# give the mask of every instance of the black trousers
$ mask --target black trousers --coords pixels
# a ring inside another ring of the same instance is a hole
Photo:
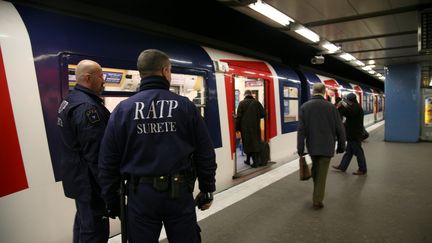
[[[347,148],[345,154],[344,154],[339,166],[340,169],[345,170],[347,169],[350,163],[353,156],[357,157],[358,166],[358,170],[366,173],[367,171],[366,159],[362,147],[361,141],[352,140],[347,142]]]
[[[77,211],[75,217],[73,232],[73,243],[105,243],[108,241],[109,233],[109,219],[105,215],[105,204],[101,198],[93,198],[89,201],[79,200],[75,200],[76,207]]]
[[[250,163],[250,159],[251,157],[253,161],[253,165],[257,166],[261,165],[260,154],[261,153],[257,153],[253,152],[255,153],[248,153],[246,154],[247,156],[246,162],[249,163]]]
[[[200,229],[197,222],[194,199],[186,184],[182,185],[181,189],[180,197],[175,199],[171,199],[168,192],[160,192],[155,190],[150,183],[139,183],[135,189],[129,187],[128,204],[128,239],[130,243],[157,243],[161,232],[162,224],[164,225],[169,243],[201,243],[200,233]]]

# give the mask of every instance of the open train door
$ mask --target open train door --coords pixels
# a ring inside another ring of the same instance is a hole
[[[225,76],[226,98],[227,99],[230,135],[231,154],[234,162],[234,173],[233,178],[237,178],[254,172],[262,167],[253,168],[249,165],[244,163],[247,156],[243,149],[243,143],[241,134],[235,131],[235,121],[237,114],[237,109],[239,104],[244,98],[244,94],[246,90],[252,91],[252,96],[262,104],[266,112],[266,116],[260,120],[261,138],[262,142],[268,142],[270,138],[276,136],[276,131],[274,99],[274,91],[269,87],[273,87],[273,80],[270,72],[267,67],[263,62],[244,61],[238,61],[222,60],[229,64],[229,71]]]

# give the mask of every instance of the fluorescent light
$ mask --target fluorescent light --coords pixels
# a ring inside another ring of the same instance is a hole
[[[373,60],[369,60],[368,63],[370,65],[375,64],[375,61]]]
[[[339,47],[331,43],[325,43],[327,44],[323,44],[322,47],[326,49],[331,53],[333,53],[339,50]]]
[[[356,58],[350,54],[348,53],[344,53],[338,56],[340,57],[347,61],[355,60]]]
[[[385,80],[385,77],[383,76],[382,77],[378,77],[380,78],[378,79]]]
[[[290,22],[294,22],[294,20],[285,14],[276,9],[260,0],[253,4],[249,4],[248,7],[275,21],[284,26],[289,26]]]
[[[373,70],[369,70],[368,73],[373,74],[377,73]]]
[[[366,66],[361,68],[366,71],[371,70],[371,67],[370,66]]]
[[[359,60],[357,60],[353,63],[355,63],[359,66],[365,66],[365,64]]]
[[[319,35],[318,35],[314,32],[304,27],[299,27],[299,28],[295,30],[295,32],[301,35],[311,41],[317,43],[320,39]]]

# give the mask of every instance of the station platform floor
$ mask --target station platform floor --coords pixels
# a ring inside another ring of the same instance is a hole
[[[315,211],[312,207],[312,180],[300,182],[298,172],[298,159],[291,161],[215,195],[213,206],[209,210],[197,212],[203,243],[226,243],[319,242],[432,242],[432,143],[423,142],[417,143],[393,143],[384,141],[384,124],[380,123],[369,127],[370,136],[363,146],[368,164],[368,174],[363,176],[351,175],[358,168],[355,156],[346,172],[339,172],[329,168],[323,209]],[[336,155],[331,161],[331,165],[338,165],[343,155]],[[120,235],[110,239],[110,243],[120,242]],[[159,242],[168,242],[163,231]]]

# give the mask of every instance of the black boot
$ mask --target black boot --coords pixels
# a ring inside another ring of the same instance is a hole
[[[250,158],[251,158],[250,154],[247,154],[247,157],[245,161],[244,162],[245,164],[250,165]]]
[[[252,166],[253,167],[255,168],[260,166],[262,165],[259,153],[253,153],[252,156],[253,162],[254,162]]]

